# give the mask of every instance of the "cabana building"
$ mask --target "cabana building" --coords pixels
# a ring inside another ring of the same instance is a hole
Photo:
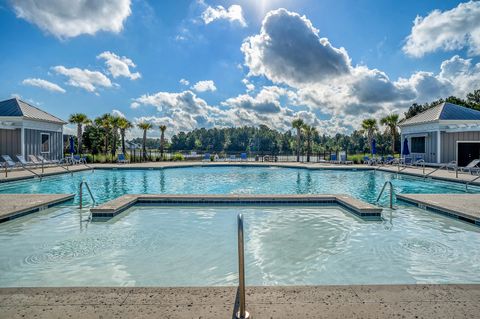
[[[42,155],[48,159],[61,159],[63,156],[63,126],[66,122],[32,105],[17,98],[13,98],[5,101],[0,101],[0,155],[9,155],[14,159],[16,154],[25,156],[32,155]]]
[[[457,160],[458,166],[465,166],[473,160],[480,158],[480,111],[474,110],[454,104],[445,102],[403,121],[399,124],[401,135],[402,154],[403,154],[404,140],[407,139],[409,148],[412,158],[422,157],[428,163],[436,164],[447,163]]]

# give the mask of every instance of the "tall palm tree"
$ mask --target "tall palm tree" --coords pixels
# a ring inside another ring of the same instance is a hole
[[[110,120],[111,120],[112,132],[112,146],[111,150],[112,158],[116,155],[117,145],[117,138],[119,126],[119,122],[122,117],[118,116],[112,116]]]
[[[104,155],[107,156],[109,135],[111,134],[112,124],[112,115],[111,115],[107,113],[95,119],[95,123],[96,125],[104,130]]]
[[[315,134],[317,132],[315,128],[306,124],[305,123],[302,127],[302,130],[305,135],[307,144],[307,162],[310,162],[310,157],[312,149],[312,141]]]
[[[78,147],[77,151],[80,155],[82,152],[82,141],[83,129],[83,125],[87,125],[91,124],[91,120],[86,115],[82,113],[73,113],[75,114],[71,114],[68,121],[72,124],[77,124],[77,139]]]
[[[118,126],[120,130],[122,147],[122,153],[124,154],[126,153],[125,144],[125,135],[126,131],[132,128],[134,128],[133,127],[132,123],[125,118],[121,117],[118,121]]]
[[[392,149],[392,155],[396,154],[395,153],[395,142],[397,134],[397,130],[399,121],[399,115],[397,114],[391,114],[381,119],[380,122],[383,125],[387,127],[388,133],[389,133],[391,137]]]
[[[161,137],[161,142],[160,140],[161,146],[160,148],[161,152],[161,156],[163,160],[164,148],[165,141],[165,137],[164,135],[167,128],[166,125],[160,125]]]
[[[146,122],[142,122],[137,124],[137,127],[143,130],[143,143],[142,147],[143,153],[143,158],[145,162],[147,158],[146,153],[146,145],[147,135],[147,131],[152,128],[152,124]]]
[[[296,119],[292,121],[292,127],[297,130],[296,131],[297,149],[296,151],[297,155],[297,162],[301,161],[300,160],[300,152],[301,134],[301,130],[304,123],[302,119]]]
[[[371,146],[375,131],[378,129],[376,119],[372,118],[368,119],[364,119],[362,123],[362,131],[367,135],[368,143],[370,150],[372,153],[372,148]]]

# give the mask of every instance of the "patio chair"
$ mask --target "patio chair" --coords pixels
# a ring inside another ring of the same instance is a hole
[[[18,166],[16,162],[12,160],[12,158],[8,155],[2,155],[2,157],[4,161],[4,167],[7,168],[16,168]]]
[[[73,164],[87,164],[86,159],[85,157],[78,155],[74,155],[73,154],[72,159]]]
[[[33,163],[38,166],[41,166],[43,164],[47,164],[37,158],[35,155],[28,155],[28,157],[32,163]]]
[[[457,161],[455,160],[450,162],[445,165],[446,170],[449,171],[449,169],[453,169],[451,170],[454,171],[458,168],[457,165]]]
[[[340,163],[343,164],[353,164],[353,161],[351,161],[347,160],[347,156],[345,154],[341,154],[343,155],[340,155]]]
[[[230,155],[229,160],[230,161],[236,161],[236,156],[234,155]]]
[[[330,159],[329,163],[336,164],[340,162],[337,159],[337,155],[335,154],[331,154],[330,157]]]
[[[477,166],[480,164],[480,159],[476,159],[472,161],[464,167],[460,167],[460,170],[463,172],[468,172],[471,174],[475,172],[479,172],[480,171],[480,167]]]
[[[125,155],[123,153],[119,153],[117,157],[117,163],[119,163],[126,164],[130,162],[128,159],[126,159]]]
[[[369,156],[364,156],[363,159],[363,164],[370,164],[371,160],[370,160]]]
[[[394,158],[393,156],[388,155],[385,160],[384,163],[384,164],[388,164],[389,165],[393,164],[395,159]]]
[[[241,161],[247,161],[247,154],[245,153],[241,153]]]
[[[57,165],[63,162],[64,160],[65,162],[65,159],[61,160],[49,160],[45,159],[42,155],[37,155],[36,157],[45,164],[50,164]]]
[[[16,155],[17,159],[18,159],[20,164],[22,167],[37,166],[36,164],[30,161],[27,161],[24,157],[23,155]]]
[[[211,154],[209,153],[205,153],[204,156],[203,161],[208,162],[211,160]]]

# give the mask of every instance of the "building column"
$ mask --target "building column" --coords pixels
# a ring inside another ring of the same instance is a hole
[[[25,157],[25,130],[23,126],[23,125],[22,123],[21,134],[21,155]]]
[[[441,164],[441,134],[440,129],[437,133],[437,163]]]

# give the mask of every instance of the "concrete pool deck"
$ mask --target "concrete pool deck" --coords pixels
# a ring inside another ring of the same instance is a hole
[[[477,318],[480,312],[480,285],[380,285],[354,286],[295,286],[273,287],[246,287],[246,308],[254,319],[271,318],[396,318]],[[233,318],[236,311],[237,287],[159,288],[124,287],[120,288],[83,288],[0,288],[0,318],[136,318]]]
[[[437,194],[396,194],[397,198],[416,205],[422,208],[436,212],[451,215],[450,217],[457,217],[457,218],[480,226],[480,194],[445,194],[441,195]]]
[[[0,223],[45,209],[60,203],[68,201],[74,198],[74,194],[0,194]]]
[[[91,210],[93,218],[112,218],[131,206],[138,204],[154,204],[158,205],[175,204],[192,204],[196,205],[203,204],[211,204],[215,205],[222,204],[250,204],[297,205],[301,204],[324,205],[340,205],[358,216],[367,219],[381,220],[381,208],[359,200],[347,195],[343,195],[339,194],[333,195],[326,194],[316,195],[301,194],[297,195],[184,195],[162,194],[127,194],[93,208]]]

